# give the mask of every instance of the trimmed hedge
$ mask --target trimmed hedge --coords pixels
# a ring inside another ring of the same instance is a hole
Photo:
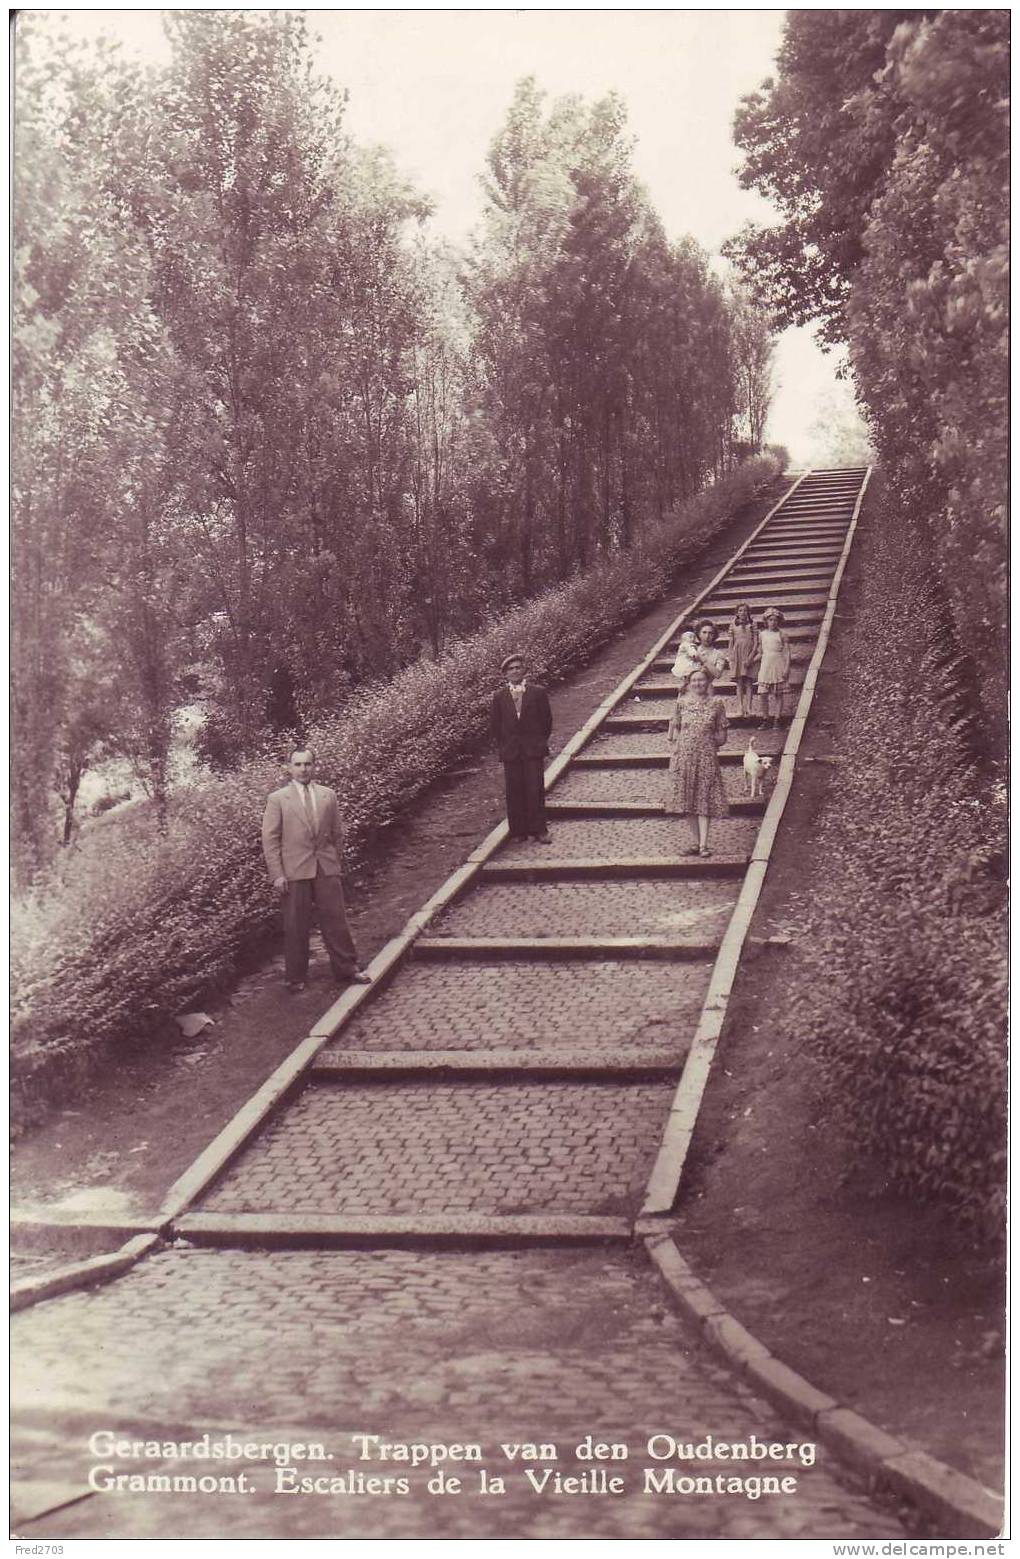
[[[796,1014],[820,1066],[826,1101],[863,1166],[881,1169],[898,1190],[942,1203],[975,1239],[995,1246],[1004,1232],[1006,1157],[1006,1061],[1005,790],[996,774],[977,767],[952,667],[945,666],[949,613],[930,573],[930,554],[920,545],[921,529],[879,490],[862,529],[864,567],[861,604],[849,633],[848,694],[839,776],[823,812],[816,852],[824,862],[823,897],[811,904],[804,930],[806,975]]]
[[[277,916],[261,854],[258,835],[265,795],[283,779],[278,758],[266,756],[175,796],[163,836],[132,814],[92,828],[49,881],[15,904],[12,919],[12,1084],[24,1117],[83,1079],[113,1042],[158,1035],[170,1017],[226,983]],[[309,732],[322,781],[338,789],[345,820],[347,867],[362,862],[376,835],[450,767],[479,744],[501,661],[512,647],[526,647],[531,665],[555,682],[664,594],[679,569],[696,558],[742,506],[779,475],[780,461],[763,455],[727,474],[642,538],[641,545],[526,603],[453,647],[436,661],[419,660],[387,684],[361,691],[347,701],[341,713]]]

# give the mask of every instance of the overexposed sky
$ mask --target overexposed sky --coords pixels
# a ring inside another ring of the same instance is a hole
[[[489,142],[502,123],[517,80],[530,73],[553,96],[574,92],[591,99],[613,89],[625,99],[635,143],[634,165],[671,237],[690,233],[716,260],[721,243],[747,220],[768,220],[770,210],[758,196],[740,189],[733,171],[739,158],[731,139],[732,118],[740,97],[771,73],[785,14],[781,11],[317,11],[307,13],[318,66],[348,90],[347,128],[357,141],[387,144],[402,170],[435,201],[434,228],[456,242],[464,238],[479,212],[478,178]],[[802,460],[811,458],[810,427],[817,414],[817,401],[833,384],[832,360],[820,354],[807,330],[787,331],[780,344],[770,436]],[[79,9],[50,12],[77,38],[106,34],[132,53],[159,60],[169,57],[158,10],[103,11]]]

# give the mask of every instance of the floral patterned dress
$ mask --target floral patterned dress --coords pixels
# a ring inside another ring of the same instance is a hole
[[[729,810],[718,757],[718,748],[724,743],[727,733],[727,720],[723,701],[716,697],[685,694],[678,698],[673,717],[675,733],[671,748],[666,797],[663,808],[667,813],[714,817],[726,816]]]

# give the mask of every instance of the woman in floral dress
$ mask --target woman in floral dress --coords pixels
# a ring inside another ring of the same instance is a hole
[[[728,665],[728,657],[715,647],[718,633],[715,623],[706,618],[697,624],[697,643],[694,654],[713,680],[726,672]]]
[[[692,845],[684,854],[710,856],[709,839],[711,818],[727,816],[729,810],[717,752],[727,739],[727,721],[724,703],[720,698],[711,696],[711,679],[702,667],[689,676],[686,687],[682,688],[669,724],[668,739],[671,748],[667,792],[663,808],[667,813],[686,816],[691,824]]]

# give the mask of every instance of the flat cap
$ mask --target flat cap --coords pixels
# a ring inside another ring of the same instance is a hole
[[[519,652],[513,652],[505,657],[500,664],[500,670],[504,673],[508,670],[509,666],[515,662],[525,663],[525,658],[523,654]]]

